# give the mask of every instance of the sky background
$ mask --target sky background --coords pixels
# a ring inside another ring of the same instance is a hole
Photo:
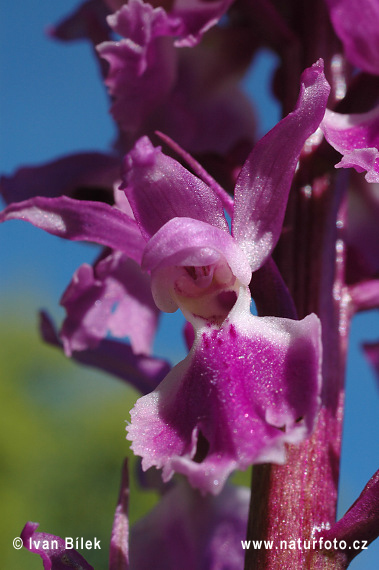
[[[0,23],[0,173],[11,174],[18,166],[37,164],[77,151],[88,150],[106,150],[113,138],[114,130],[108,111],[108,101],[90,48],[84,43],[61,44],[46,37],[44,29],[71,11],[78,3],[71,0],[40,0],[36,2],[15,0],[2,3],[2,17]],[[12,221],[0,226],[0,314],[3,326],[13,320],[28,325],[36,323],[36,312],[43,306],[58,320],[64,315],[57,302],[76,268],[85,261],[90,262],[96,257],[97,249],[87,245],[63,241],[22,222]],[[341,477],[340,516],[351,505],[369,479],[379,467],[379,392],[377,382],[360,349],[360,343],[365,340],[376,340],[379,335],[379,320],[377,311],[355,317],[352,329],[347,374],[347,390]],[[263,132],[277,122],[277,111],[271,103],[266,84],[276,62],[263,55],[254,70],[249,76],[247,84],[257,109],[264,113]],[[163,331],[156,344],[157,354],[179,359],[185,350],[178,335],[173,335],[172,331],[181,329],[179,320],[170,316],[163,319]],[[379,545],[377,540],[366,553],[360,555],[350,567],[356,570],[372,570],[379,557]]]

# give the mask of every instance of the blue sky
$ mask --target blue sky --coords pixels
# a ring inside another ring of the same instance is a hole
[[[44,34],[44,28],[69,12],[78,3],[71,0],[41,0],[37,3],[15,0],[3,4],[0,26],[1,49],[0,54],[1,89],[0,94],[0,172],[8,174],[23,164],[36,164],[79,150],[105,150],[111,142],[114,133],[105,92],[101,85],[96,64],[89,47],[82,43],[62,44],[48,39]],[[59,298],[74,271],[81,262],[94,260],[96,249],[80,244],[72,244],[48,235],[22,222],[10,222],[0,226],[1,300],[0,314],[4,318],[27,322],[34,321],[37,310],[43,305],[58,318],[63,314],[57,306]],[[364,340],[375,340],[379,337],[378,312],[358,316],[353,323],[348,363],[346,407],[342,461],[340,514],[355,500],[372,474],[379,468],[379,390],[373,373],[360,352],[359,345]],[[265,88],[266,78],[273,64],[263,57],[257,70],[251,76],[249,86],[255,96],[256,106],[266,111],[264,129],[269,128],[277,118],[275,107],[269,105]],[[379,555],[379,541],[364,554],[358,557],[350,568],[360,570],[372,570]],[[158,351],[165,350],[166,334],[172,329],[172,321],[164,319],[165,330],[157,345]],[[179,344],[174,350],[183,350]]]

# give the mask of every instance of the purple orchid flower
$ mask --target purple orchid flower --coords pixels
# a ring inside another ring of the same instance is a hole
[[[112,30],[121,36],[121,40],[104,42],[97,46],[98,52],[110,65],[105,81],[112,99],[111,113],[121,129],[121,143],[128,151],[139,136],[159,130],[165,132],[191,152],[214,152],[224,155],[241,141],[252,141],[255,128],[255,119],[249,103],[238,86],[241,71],[249,62],[252,52],[245,41],[246,30],[235,29],[210,31],[207,42],[189,50],[178,49],[175,40],[180,34],[188,13],[173,17],[171,11],[166,12],[162,7],[155,8],[141,0],[131,0],[107,19]],[[218,2],[210,4],[202,3],[203,7],[209,7],[213,10]],[[217,75],[213,70],[216,65],[218,69]]]
[[[311,432],[318,409],[320,388],[320,326],[316,315],[310,315],[301,321],[251,316],[249,285],[252,273],[262,266],[269,257],[279,237],[289,189],[299,155],[305,141],[317,128],[323,116],[329,90],[319,62],[303,73],[301,92],[296,110],[277,125],[255,148],[243,168],[236,184],[231,236],[224,214],[222,198],[173,159],[166,156],[146,138],[141,139],[125,160],[124,188],[146,244],[141,266],[151,273],[153,295],[159,308],[170,313],[179,307],[195,329],[195,339],[188,357],[173,369],[155,391],[138,400],[131,414],[131,423],[127,429],[134,453],[142,456],[143,470],[153,466],[163,469],[163,480],[168,481],[175,471],[186,475],[193,486],[215,493],[220,492],[228,475],[236,468],[244,469],[253,462],[283,462],[285,458],[284,443],[299,442]]]
[[[316,315],[297,321],[270,317],[260,318],[251,315],[249,286],[252,273],[264,265],[279,238],[289,190],[299,156],[306,139],[317,129],[324,114],[329,87],[324,77],[322,62],[304,71],[298,106],[258,143],[244,165],[236,184],[234,210],[230,197],[217,185],[209,186],[152,145],[147,138],[141,139],[126,158],[125,187],[134,218],[126,210],[103,203],[76,200],[67,196],[30,198],[8,206],[1,215],[1,221],[14,218],[24,219],[49,232],[68,239],[94,241],[123,253],[151,273],[153,297],[161,310],[172,311],[179,307],[195,328],[195,339],[189,356],[172,371],[154,392],[137,402],[128,431],[135,453],[143,456],[143,467],[164,467],[163,477],[167,481],[175,471],[185,473],[192,484],[206,491],[219,492],[232,470],[265,461],[284,462],[284,443],[298,442],[310,433],[318,410],[320,385],[320,326]],[[108,261],[104,260],[96,280],[88,267],[63,301],[82,317],[76,324],[69,315],[64,332],[67,346],[86,348],[86,343],[98,342],[106,330],[103,323],[92,324],[93,311],[112,319],[109,305],[91,308],[91,301],[100,300],[98,293],[116,288],[113,280],[107,285],[109,274]],[[224,214],[224,207],[232,216],[232,235]],[[124,295],[118,283],[114,300],[120,301]]]
[[[204,2],[200,0],[192,0],[185,2],[178,0],[171,2],[163,2],[160,4],[154,1],[150,4],[154,6],[161,5],[169,8],[170,19],[174,22],[178,29],[179,39],[176,41],[178,46],[192,47],[200,41],[204,33],[217,23],[233,3],[235,0],[217,0],[210,3]],[[114,11],[120,10],[124,6],[132,3],[122,0],[104,0],[110,9]]]

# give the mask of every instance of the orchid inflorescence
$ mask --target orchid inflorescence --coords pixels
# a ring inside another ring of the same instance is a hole
[[[344,518],[335,523],[348,325],[355,312],[379,307],[378,252],[379,113],[376,77],[379,73],[379,5],[371,0],[356,3],[351,0],[313,0],[309,3],[228,0],[146,3],[141,0],[88,0],[49,33],[61,41],[83,38],[93,45],[119,133],[110,153],[79,153],[39,167],[26,167],[1,180],[1,193],[7,205],[0,215],[0,222],[19,218],[63,239],[98,243],[103,249],[93,265],[80,265],[60,300],[67,314],[58,333],[48,313],[42,313],[41,332],[45,341],[62,349],[68,358],[105,370],[132,385],[142,394],[131,411],[126,433],[134,454],[142,458],[142,470],[157,468],[163,477],[159,505],[128,532],[128,466],[124,468],[110,544],[110,570],[177,569],[243,569],[245,553],[240,540],[292,538],[370,542],[379,535],[379,496],[377,472]],[[283,111],[283,119],[257,142],[255,114],[239,83],[260,47],[267,46],[281,58],[274,91]],[[247,551],[245,568],[346,568],[359,549],[336,547],[328,551],[321,546],[308,552],[275,550]],[[37,531],[38,524],[28,522],[21,534],[25,546],[42,557],[44,569],[93,568],[76,550],[66,548],[62,539]],[[161,312],[172,313],[179,309],[183,312],[188,355],[174,367],[151,351]],[[255,464],[251,490],[230,484],[230,474]],[[369,359],[378,367],[378,344],[364,347]],[[57,539],[58,548],[44,549],[34,545]]]

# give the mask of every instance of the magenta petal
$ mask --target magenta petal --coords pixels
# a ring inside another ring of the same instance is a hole
[[[24,167],[16,171],[14,175],[1,177],[0,184],[0,191],[7,204],[23,201],[36,196],[57,197],[64,195],[71,197],[81,198],[80,191],[87,191],[85,198],[89,197],[91,191],[95,196],[99,189],[103,189],[104,201],[112,199],[113,183],[119,177],[120,160],[114,156],[100,153],[80,153],[75,155],[64,157],[40,166]]]
[[[97,262],[94,267],[84,264],[76,271],[70,284],[61,300],[61,304],[65,307],[67,315],[62,327],[61,334],[66,354],[70,355],[74,351],[80,351],[90,348],[95,348],[108,333],[117,338],[129,337],[132,348],[136,354],[142,353],[149,354],[158,323],[159,311],[155,305],[151,292],[149,276],[142,273],[139,266],[120,252],[112,252],[111,254]]]
[[[184,2],[180,0],[176,0],[170,13],[174,16],[180,18],[182,25],[180,31],[180,38],[176,43],[177,46],[192,47],[198,43],[201,39],[203,34],[217,23],[220,19],[227,11],[229,7],[233,4],[234,0],[214,0],[211,2],[205,2],[197,0],[188,0]]]
[[[257,143],[244,165],[238,178],[235,190],[235,204],[232,228],[232,233],[250,259],[252,272],[261,267],[274,248],[280,235],[290,187],[298,160],[305,141],[318,127],[324,115],[330,88],[324,76],[322,59],[303,72],[301,79],[301,89],[296,109],[279,122],[267,135]]]
[[[224,257],[233,273],[244,285],[248,285],[251,278],[251,272],[249,263],[244,253],[229,233],[211,225],[195,219],[182,217],[171,219],[150,239],[145,249],[142,261],[142,268],[153,272],[158,269],[177,265],[196,266],[208,265],[221,255]]]
[[[155,148],[147,137],[143,137],[136,144],[133,150],[126,156],[124,166],[124,181],[123,188],[130,202],[136,219],[144,236],[148,239],[160,229],[169,220],[176,217],[187,217],[202,221],[229,232],[221,200],[210,187],[188,171],[175,160],[163,154],[160,147]]]
[[[174,368],[154,392],[138,400],[131,413],[131,424],[127,429],[134,453],[141,456],[144,471],[153,465],[162,470],[163,481],[169,480],[175,472],[185,474],[194,487],[216,494],[221,490],[229,474],[235,469],[244,469],[253,463],[272,462],[282,463],[285,459],[285,442],[297,443],[309,435],[312,430],[319,406],[321,341],[319,320],[313,314],[300,321],[295,321],[271,317],[263,318],[245,314],[234,320],[239,308],[234,308],[229,321],[219,328],[209,326],[200,329],[189,356]]]
[[[129,492],[129,480],[127,459],[125,460],[122,471],[122,477],[119,496],[114,518],[110,543],[110,553],[109,570],[129,570],[129,546],[128,542],[129,538],[129,523],[128,514]]]
[[[103,203],[76,200],[63,196],[59,198],[50,198],[38,197],[12,204],[0,213],[0,223],[12,219],[19,219],[27,221],[40,228],[56,236],[76,241],[89,241],[104,245],[116,250],[122,251],[135,261],[140,262],[143,249],[145,244],[135,221],[118,209]]]
[[[72,358],[81,364],[99,369],[116,377],[126,382],[143,394],[147,394],[156,388],[158,384],[162,381],[169,371],[170,367],[168,363],[162,359],[141,355],[135,355],[129,345],[121,342],[105,339],[94,349],[90,349],[72,353]],[[63,345],[59,338],[54,326],[48,315],[43,311],[40,316],[40,327],[41,335],[44,341],[54,346],[62,349]]]
[[[358,2],[355,0],[326,0],[332,22],[336,33],[342,42],[348,59],[359,68],[374,75],[379,75],[379,31],[378,27],[379,15],[379,3],[375,0],[362,0]]]
[[[47,533],[35,532],[39,525],[38,523],[27,522],[20,535],[23,542],[23,546],[29,551],[40,555],[43,562],[44,570],[67,570],[67,568],[77,568],[83,570],[94,570],[92,566],[74,549],[70,548],[66,548],[64,539]]]
[[[108,61],[109,69],[105,82],[113,99],[112,114],[124,131],[134,133],[140,129],[148,115],[166,99],[172,88],[176,77],[176,52],[170,37],[174,34],[177,27],[168,17],[163,8],[153,8],[150,4],[137,0],[130,0],[127,5],[122,6],[118,12],[108,17],[108,22],[114,31],[123,37],[122,41],[101,43],[97,48],[101,57]]]
[[[159,570],[239,570],[243,569],[244,552],[241,546],[241,537],[245,537],[250,494],[248,489],[229,485],[216,497],[211,496],[203,497],[189,486],[185,481],[181,481],[166,493],[155,508],[145,517],[136,523],[131,530],[131,539],[130,556],[132,568],[140,570],[150,569]]]
[[[325,136],[330,145],[343,155],[342,161],[335,166],[338,168],[354,168],[359,172],[367,172],[365,177],[368,182],[379,182],[379,106],[378,106],[368,113],[344,115],[327,110],[321,126]]]
[[[320,545],[321,535],[325,541],[328,540],[332,542],[335,540],[338,545],[344,540],[345,546],[342,550],[332,551],[339,568],[347,568],[353,558],[361,552],[363,547],[367,548],[368,545],[379,536],[379,469],[369,481],[358,498],[342,518],[329,529],[316,536]],[[326,554],[331,555],[330,549],[328,549]],[[361,548],[355,548],[358,543]]]

